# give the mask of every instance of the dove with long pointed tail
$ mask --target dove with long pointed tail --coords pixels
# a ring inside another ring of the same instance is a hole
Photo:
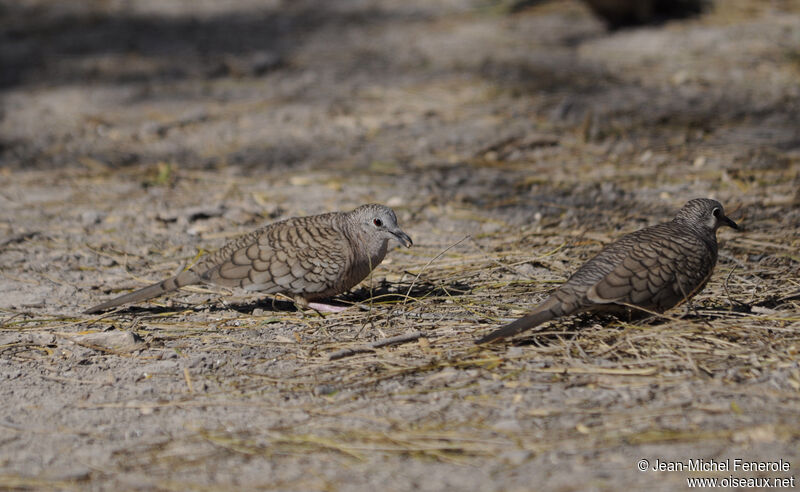
[[[330,305],[309,303],[313,300],[328,298],[351,289],[369,275],[384,259],[390,240],[396,240],[406,247],[412,246],[412,240],[398,225],[395,212],[386,206],[368,203],[348,212],[336,212],[311,216],[292,218],[271,224],[233,240],[214,253],[201,258],[197,264],[176,276],[110,300],[86,310],[86,314],[96,313],[125,304],[141,302],[189,285],[210,284],[272,294],[283,294],[292,298],[300,306],[310,306],[320,310],[341,310]]]
[[[626,235],[608,246],[578,269],[570,278],[525,316],[488,334],[475,342],[481,344],[509,337],[524,332],[552,319],[587,311],[617,312],[639,307],[645,310],[661,313],[691,298],[704,288],[716,265],[718,253],[716,234],[719,227],[726,226],[738,229],[738,225],[725,215],[723,207],[718,201],[710,199],[694,199],[687,202],[672,221],[645,228]]]

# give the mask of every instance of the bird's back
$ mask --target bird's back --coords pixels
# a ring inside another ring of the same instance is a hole
[[[308,298],[321,297],[340,292],[342,277],[352,264],[352,248],[343,228],[343,213],[329,213],[320,215],[294,218],[274,223],[231,241],[216,252],[200,261],[192,270],[198,273],[204,282],[220,285],[270,293],[280,292],[304,295]]]
[[[717,259],[717,249],[715,236],[703,237],[702,231],[692,230],[672,221],[642,229],[626,235],[609,245],[572,275],[554,294],[564,306],[564,313],[574,312],[593,306],[598,310],[609,304],[636,305],[650,310],[663,311],[696,293],[704,285],[712,271]]]

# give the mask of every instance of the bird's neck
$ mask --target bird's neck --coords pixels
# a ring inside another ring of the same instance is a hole
[[[353,246],[353,255],[352,262],[354,270],[367,274],[381,263],[387,254],[388,248],[388,239],[381,238],[377,238],[361,228],[353,221],[350,228],[345,227],[344,230],[350,241]]]
[[[694,222],[675,220],[681,227],[690,229],[697,238],[701,240],[708,248],[714,256],[716,256],[717,248],[716,230],[709,230],[708,228]]]
[[[357,261],[364,264],[373,269],[382,262],[386,255],[388,248],[388,240],[386,239],[377,240],[374,238],[366,237],[362,237],[360,245],[361,246]]]

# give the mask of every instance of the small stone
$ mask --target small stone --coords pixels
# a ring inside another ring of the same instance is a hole
[[[81,214],[81,220],[84,226],[88,226],[98,224],[105,218],[105,214],[95,211],[86,211]]]
[[[84,346],[93,346],[118,351],[131,351],[141,348],[144,344],[144,340],[134,333],[126,331],[109,331],[76,336],[72,338],[73,341]]]
[[[313,391],[314,395],[319,396],[327,396],[332,394],[337,391],[336,387],[326,384],[322,384],[315,387]]]
[[[532,452],[525,450],[511,450],[509,451],[505,451],[500,454],[500,459],[505,462],[513,466],[518,466],[529,460],[532,456]]]

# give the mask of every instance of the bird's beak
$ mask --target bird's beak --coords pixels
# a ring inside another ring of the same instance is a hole
[[[402,230],[399,229],[395,231],[390,231],[393,236],[405,247],[410,248],[413,244],[412,239]]]
[[[720,224],[722,225],[726,225],[734,229],[738,230],[739,226],[733,220],[726,216],[723,216],[720,220]]]

